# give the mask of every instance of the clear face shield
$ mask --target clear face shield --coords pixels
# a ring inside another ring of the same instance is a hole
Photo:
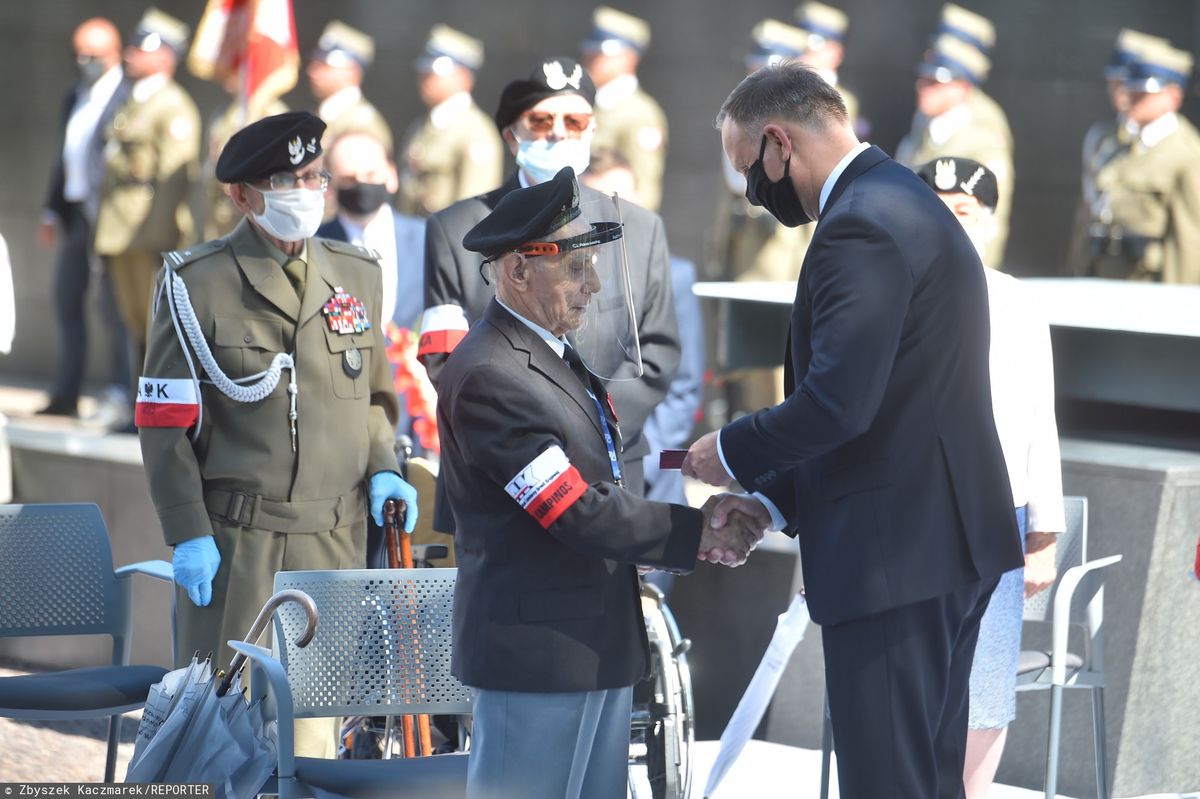
[[[556,320],[590,372],[603,380],[632,380],[641,377],[643,370],[620,212],[615,197],[582,202],[577,216],[547,237],[548,241],[530,242],[517,249],[545,279],[543,290],[547,316]]]

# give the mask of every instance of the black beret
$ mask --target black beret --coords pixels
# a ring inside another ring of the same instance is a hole
[[[215,170],[217,179],[224,183],[249,182],[262,179],[279,172],[292,172],[316,159],[322,152],[321,141],[326,125],[318,116],[306,111],[294,111],[263,118],[248,125],[234,134],[225,145],[218,159]]]
[[[578,62],[564,57],[546,59],[533,70],[528,79],[511,81],[504,89],[495,116],[496,125],[502,130],[509,126],[524,112],[546,98],[561,94],[578,94],[594,106],[596,90],[592,79]]]
[[[982,205],[994,211],[998,202],[998,186],[995,174],[984,165],[974,160],[960,157],[937,158],[925,164],[917,170],[917,175],[937,192],[943,194],[963,193],[975,197]]]
[[[540,240],[579,216],[578,184],[572,168],[564,167],[550,180],[533,186],[512,191],[502,197],[490,214],[474,226],[464,237],[463,246],[468,250],[482,254],[489,259],[515,249],[523,244]]]

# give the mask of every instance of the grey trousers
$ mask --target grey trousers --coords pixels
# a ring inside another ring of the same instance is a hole
[[[577,693],[524,693],[476,689],[473,711],[473,737],[468,769],[467,799],[620,799],[627,794],[632,687]]]

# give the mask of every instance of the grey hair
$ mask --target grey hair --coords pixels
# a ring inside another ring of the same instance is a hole
[[[787,60],[763,67],[743,79],[723,103],[714,122],[716,128],[720,130],[727,119],[732,120],[750,139],[761,137],[764,126],[773,121],[788,121],[813,130],[822,130],[833,124],[846,124],[848,117],[845,102],[838,91],[833,87],[812,68],[794,61]]]

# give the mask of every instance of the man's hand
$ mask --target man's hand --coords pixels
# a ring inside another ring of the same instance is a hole
[[[1052,585],[1057,578],[1056,563],[1056,534],[1051,533],[1029,532],[1026,537],[1027,552],[1025,559],[1024,581],[1025,585],[1025,597],[1029,598],[1039,593]]]
[[[204,607],[210,605],[212,594],[212,582],[218,570],[221,559],[212,534],[187,540],[175,545],[172,562],[174,580],[178,585],[186,590],[189,598],[195,606]]]
[[[411,534],[418,518],[417,493],[414,487],[405,481],[396,472],[382,471],[371,476],[369,484],[369,499],[372,518],[378,526],[383,527],[383,506],[387,499],[401,500],[405,505],[404,532]]]
[[[718,430],[707,434],[696,441],[689,449],[681,469],[683,475],[717,487],[724,487],[732,484],[732,479],[721,462],[717,449]]]
[[[701,560],[731,566],[741,565],[763,536],[765,529],[770,523],[769,513],[753,498],[727,494],[710,498],[702,508],[706,519],[697,557]]]
[[[52,249],[55,245],[57,234],[57,227],[55,223],[50,221],[43,221],[38,225],[37,238],[40,246],[46,249]]]

